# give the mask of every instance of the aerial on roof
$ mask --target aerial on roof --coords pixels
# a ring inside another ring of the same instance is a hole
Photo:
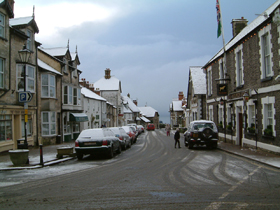
[[[94,83],[94,86],[96,90],[101,90],[99,91],[105,90],[109,91],[110,90],[117,91],[115,90],[120,90],[121,93],[121,84],[120,80],[113,76],[112,75],[110,79],[105,79],[103,76],[101,79]]]
[[[141,114],[145,116],[146,117],[155,117],[155,115],[157,111],[158,110],[156,110],[153,108],[149,106],[144,106],[146,107],[138,107],[141,112]]]
[[[206,94],[206,75],[203,71],[202,67],[190,67],[190,75],[192,80],[192,84],[194,92],[194,94],[202,95],[200,94]]]
[[[280,4],[280,0],[278,0],[273,4],[266,10],[248,25],[237,35],[231,40],[226,44],[225,49],[227,51],[241,40],[258,27],[263,23],[269,18],[271,14]],[[205,68],[216,59],[221,56],[224,52],[224,50],[223,48],[202,68]]]

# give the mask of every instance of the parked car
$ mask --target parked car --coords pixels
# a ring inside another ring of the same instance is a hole
[[[129,135],[128,135],[122,127],[110,127],[109,129],[114,133],[116,137],[118,137],[121,141],[122,149],[126,150],[126,149],[131,147],[131,143]]]
[[[148,131],[153,130],[155,130],[155,125],[151,123],[147,125],[147,129]]]
[[[140,133],[140,129],[139,125],[138,125],[134,123],[132,124],[127,124],[127,126],[133,126],[136,130],[136,136],[138,136],[141,132]]]
[[[110,129],[106,128],[97,128],[93,129],[87,129],[82,131],[75,142],[75,149],[77,156],[77,157],[80,161],[83,157],[83,155],[90,154],[90,155],[97,154],[104,154],[111,158],[113,157],[115,152],[117,153],[121,153],[121,142]]]
[[[140,129],[140,133],[143,133],[144,131],[144,127],[142,125],[138,125],[139,129]]]
[[[206,145],[206,147],[210,147],[217,148],[218,136],[218,130],[214,122],[205,120],[199,120],[197,121],[192,121],[188,127],[186,132],[184,134],[184,138],[185,146],[189,148],[190,149],[192,149],[194,145],[198,146],[202,145]]]
[[[122,126],[122,127],[125,131],[127,134],[128,135],[129,135],[131,142],[131,146],[136,140],[135,141],[136,137],[135,134],[133,130],[130,126]]]
[[[131,128],[135,135],[134,142],[132,143],[135,143],[137,139],[138,135],[138,132],[136,128],[134,127],[136,126],[128,126]]]

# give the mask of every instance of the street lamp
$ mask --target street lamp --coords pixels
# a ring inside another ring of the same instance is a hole
[[[27,64],[32,53],[32,51],[28,50],[26,47],[26,45],[24,45],[22,50],[19,50],[18,52],[21,62],[24,63],[24,67],[23,65],[24,71],[24,92],[26,92],[26,64]],[[26,150],[28,148],[27,137],[27,131],[28,113],[28,107],[27,103],[24,103],[25,115],[25,119],[24,123],[25,129],[25,135],[24,146]]]

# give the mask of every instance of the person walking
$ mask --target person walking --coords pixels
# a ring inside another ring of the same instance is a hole
[[[178,148],[182,148],[180,146],[180,135],[179,128],[177,128],[174,136],[175,142],[175,149],[178,142]]]
[[[169,124],[166,125],[166,130],[167,136],[170,136],[170,131],[171,129]]]

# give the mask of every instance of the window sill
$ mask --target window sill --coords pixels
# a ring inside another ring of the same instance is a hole
[[[268,77],[261,79],[261,82],[271,81],[272,79],[272,77]]]
[[[8,40],[6,38],[2,37],[0,37],[1,40],[8,42]]]

